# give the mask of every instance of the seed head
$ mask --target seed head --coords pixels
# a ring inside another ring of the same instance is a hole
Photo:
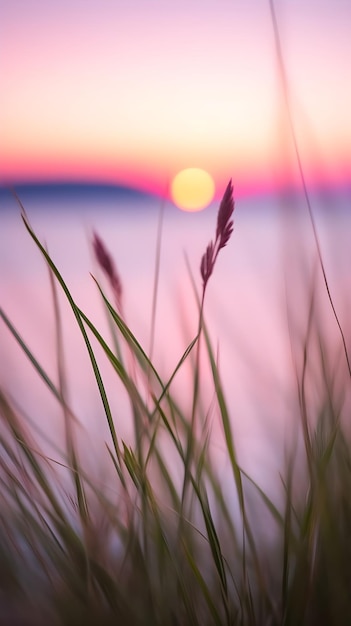
[[[230,219],[234,211],[233,188],[232,184],[232,180],[230,179],[222,199],[219,209],[217,219],[216,240],[219,240],[219,249],[223,248],[227,243],[233,231],[233,220]]]
[[[217,220],[216,235],[214,243],[211,241],[208,245],[206,251],[201,260],[200,271],[203,282],[203,288],[205,288],[214,268],[215,263],[220,249],[222,249],[228,242],[233,231],[233,221],[231,217],[234,211],[233,189],[232,180],[230,180],[225,191],[218,211]]]
[[[101,238],[94,231],[93,236],[93,248],[98,263],[106,275],[110,283],[114,296],[117,308],[121,313],[122,293],[122,286],[120,278],[115,267],[113,259]]]

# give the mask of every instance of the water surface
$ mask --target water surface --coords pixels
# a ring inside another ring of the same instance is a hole
[[[263,483],[271,481],[283,463],[286,443],[290,441],[299,412],[296,377],[301,368],[312,295],[316,298],[314,319],[323,336],[330,366],[344,380],[345,366],[339,333],[327,298],[308,212],[302,198],[275,198],[236,201],[235,229],[231,240],[220,255],[207,292],[205,318],[215,350],[234,429],[236,443],[243,465]],[[97,231],[113,255],[123,286],[123,303],[127,322],[147,352],[152,351],[154,363],[166,381],[190,340],[195,336],[198,322],[198,310],[186,262],[186,256],[199,293],[201,289],[200,259],[215,231],[217,205],[196,214],[183,213],[169,205],[164,207],[154,346],[150,344],[157,233],[161,212],[161,203],[155,199],[67,198],[48,197],[40,199],[30,197],[24,201],[29,220],[40,240],[44,242],[78,304],[109,339],[109,331],[105,313],[91,273],[97,276],[109,296],[109,289],[93,257],[91,245],[92,231]],[[25,228],[14,199],[2,200],[0,212],[0,283],[1,305],[9,318],[53,380],[57,381],[55,322],[48,270],[41,255]],[[327,276],[349,349],[351,345],[350,309],[351,218],[347,195],[336,195],[326,200],[322,195],[313,198],[316,223]],[[62,415],[60,409],[5,326],[0,323],[0,383],[47,433],[59,442],[62,436]],[[71,403],[89,440],[98,448],[109,436],[87,353],[72,312],[61,293],[60,302],[64,332],[65,360]],[[131,424],[127,399],[104,356],[93,341],[108,392],[118,432],[125,439],[131,438]],[[185,410],[190,410],[192,379],[190,362],[174,380],[174,390]],[[311,402],[317,405],[320,397],[318,343],[316,332],[311,344],[310,390]],[[211,408],[214,394],[209,365],[203,350],[201,365],[201,395],[205,408]],[[227,465],[217,411],[213,410],[211,444],[219,464]]]

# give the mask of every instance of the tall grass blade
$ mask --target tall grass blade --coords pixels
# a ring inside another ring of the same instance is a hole
[[[91,344],[90,343],[80,316],[79,310],[73,299],[67,286],[62,276],[46,251],[44,247],[40,242],[31,227],[24,212],[22,214],[22,219],[27,230],[41,252],[62,288],[71,307],[82,335],[88,352],[100,395],[104,408],[117,458],[120,462],[120,452],[117,437],[109,404],[104,385]]]

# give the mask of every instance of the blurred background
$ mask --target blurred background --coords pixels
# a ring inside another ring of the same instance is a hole
[[[185,251],[200,290],[200,259],[214,233],[219,202],[229,178],[233,179],[236,206],[234,235],[220,257],[209,287],[205,315],[218,357],[239,446],[248,469],[272,472],[279,466],[286,437],[297,409],[294,367],[299,367],[312,293],[318,292],[318,322],[332,361],[344,376],[341,342],[326,294],[297,159],[296,146],[313,211],[330,287],[350,347],[350,312],[351,126],[350,40],[351,4],[346,0],[265,1],[261,0],[148,0],[59,0],[0,0],[0,305],[48,372],[56,378],[55,322],[47,268],[21,221],[19,205],[10,189],[16,191],[39,238],[45,243],[78,303],[107,334],[105,314],[89,272],[101,277],[91,251],[92,231],[97,230],[114,257],[122,282],[126,320],[148,352],[150,344],[158,228],[163,217],[154,353],[155,364],[167,379],[197,328],[197,308],[184,257]],[[3,323],[0,327],[0,383],[42,424],[55,424],[60,434],[61,413]],[[70,310],[62,298],[66,362],[72,405],[84,425],[103,438],[102,413],[85,349]],[[214,196],[203,211],[191,212],[176,209],[171,189],[175,175],[187,168],[202,168],[214,182]],[[107,364],[101,363],[119,428],[127,438],[126,400],[114,391],[114,377]],[[188,369],[174,382],[185,403],[191,383]],[[203,364],[203,389],[205,405],[213,396],[207,364]],[[280,35],[281,58],[274,30],[274,18]]]
[[[2,184],[24,181],[65,181],[120,184],[163,194],[166,183],[182,168],[194,166],[208,170],[215,179],[219,195],[229,176],[234,176],[237,192],[256,192],[296,182],[288,158],[281,146],[285,113],[282,107],[271,12],[269,0],[198,0],[131,1],[89,0],[85,1],[1,0],[1,83],[2,101],[0,113],[1,142],[0,167]],[[349,77],[351,8],[348,0],[310,0],[291,2],[279,0],[275,8],[285,62],[291,108],[308,181],[314,184],[346,184],[350,177],[350,125],[351,91]]]

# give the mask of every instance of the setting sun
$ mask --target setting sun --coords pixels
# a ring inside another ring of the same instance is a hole
[[[179,172],[173,179],[171,187],[171,193],[173,202],[181,209],[185,211],[198,211],[204,209],[212,200],[214,195],[215,189],[214,181],[210,174],[204,170],[199,168],[188,168]]]

